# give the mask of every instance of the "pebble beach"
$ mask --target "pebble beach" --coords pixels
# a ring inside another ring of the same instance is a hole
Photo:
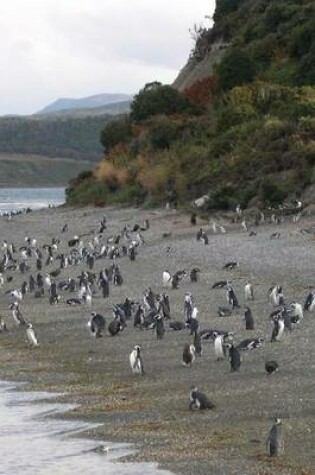
[[[25,237],[36,238],[38,248],[57,240],[59,245],[54,255],[70,252],[68,241],[78,234],[86,246],[98,233],[100,222],[105,214],[107,224],[100,241],[105,244],[109,236],[118,236],[126,225],[129,229],[149,219],[150,228],[142,233],[144,240],[137,249],[136,261],[132,261],[126,256],[117,258],[123,279],[121,287],[110,284],[109,298],[104,298],[97,288],[90,305],[67,306],[68,292],[60,291],[59,303],[50,305],[48,288],[40,299],[29,293],[20,301],[21,312],[32,324],[40,346],[30,350],[25,334],[25,328],[14,323],[9,307],[14,300],[8,291],[19,288],[32,272],[35,277],[37,273],[33,254],[27,261],[29,268],[25,274],[13,269],[3,272],[4,283],[0,288],[0,313],[8,329],[0,334],[0,379],[6,381],[24,381],[22,391],[47,391],[61,394],[55,399],[77,405],[71,411],[57,416],[66,419],[79,419],[102,424],[84,433],[85,437],[135,444],[136,452],[125,460],[157,462],[161,468],[183,475],[270,475],[310,475],[315,472],[315,313],[305,312],[303,320],[290,331],[285,330],[282,340],[270,343],[272,328],[269,316],[273,309],[267,292],[271,285],[282,285],[285,302],[298,302],[304,305],[307,294],[314,287],[315,239],[312,216],[304,216],[296,223],[289,217],[280,225],[267,222],[255,227],[252,235],[227,215],[213,217],[226,228],[226,233],[213,232],[211,221],[198,218],[195,227],[190,222],[190,216],[183,211],[118,207],[108,208],[76,208],[58,207],[15,216],[11,220],[0,216],[0,245],[5,241],[14,243],[16,250],[14,258],[21,261],[19,249],[25,245]],[[236,344],[247,338],[261,337],[265,340],[261,348],[243,352],[240,372],[231,373],[229,361],[216,361],[213,342],[209,340],[203,341],[203,353],[190,368],[182,365],[183,346],[193,342],[188,330],[174,331],[169,328],[169,321],[165,321],[165,334],[163,340],[157,340],[155,331],[135,329],[131,318],[124,330],[113,338],[106,330],[102,338],[93,338],[87,327],[91,311],[102,314],[108,324],[112,319],[112,307],[129,297],[135,302],[142,301],[144,292],[149,286],[155,294],[167,292],[170,298],[171,321],[183,321],[184,293],[191,292],[197,307],[200,329],[217,329],[232,332]],[[264,443],[274,417],[282,418],[285,437],[285,452],[281,457],[268,457]],[[227,305],[225,289],[211,289],[218,280],[227,280],[232,283],[241,305],[228,317],[219,317],[218,307]],[[192,385],[196,385],[216,406],[208,411],[189,411],[189,393]],[[145,375],[132,375],[129,364],[129,354],[135,345],[141,345],[145,369]],[[177,289],[163,287],[162,276],[164,269],[173,274],[180,269],[189,273],[181,280]],[[56,278],[56,282],[79,276],[87,267],[85,262],[62,269]],[[255,324],[254,330],[245,330],[244,305],[250,305]],[[104,256],[95,260],[93,271],[96,275],[113,262]],[[277,360],[280,370],[271,376],[265,372],[264,365],[267,360]],[[254,300],[245,302],[244,285],[249,280],[254,284]],[[206,230],[209,240],[208,246],[196,240],[196,233],[201,226]],[[41,271],[44,275],[58,269],[60,260],[54,260]],[[196,283],[190,282],[189,271],[194,267],[201,269]],[[229,261],[239,261],[239,267],[229,270],[222,267]],[[281,233],[277,239],[270,239],[274,232]],[[67,231],[61,232],[66,223]]]

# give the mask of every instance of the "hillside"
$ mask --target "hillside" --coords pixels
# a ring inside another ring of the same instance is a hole
[[[217,0],[213,28],[198,31],[195,47],[186,65],[179,74],[172,87],[155,82],[145,85],[133,99],[129,121],[124,118],[106,125],[101,135],[101,141],[108,154],[98,165],[93,174],[78,177],[68,188],[68,203],[82,203],[141,202],[151,205],[168,202],[184,205],[202,195],[208,195],[207,209],[233,209],[239,203],[244,207],[261,208],[278,205],[285,200],[294,200],[300,196],[314,200],[315,173],[315,3],[308,0],[297,1],[255,0]]]
[[[48,186],[64,186],[79,173],[92,168],[91,162],[78,160],[74,163],[72,159],[65,159],[59,158],[52,160],[47,157],[27,155],[12,155],[0,154],[0,187],[8,187],[12,186],[16,187],[33,186],[43,187]]]
[[[131,101],[133,95],[123,94],[101,94],[80,98],[61,98],[48,105],[41,110],[36,113],[39,114],[47,114],[61,111],[65,110],[80,109],[92,109],[101,107],[121,102]]]

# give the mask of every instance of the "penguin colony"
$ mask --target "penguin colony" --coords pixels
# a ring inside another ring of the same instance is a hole
[[[182,336],[182,352],[178,354],[178,365],[186,367],[193,379],[194,366],[201,364],[208,358],[217,360],[218,370],[236,374],[240,379],[246,370],[246,354],[268,346],[268,356],[262,366],[260,377],[267,377],[281,371],[281,363],[275,359],[274,347],[285,339],[294,337],[295,328],[302,328],[304,313],[310,314],[315,311],[315,289],[305,290],[304,303],[295,301],[287,302],[285,298],[285,288],[278,283],[266,288],[266,301],[261,303],[262,309],[269,308],[270,334],[262,336],[259,331],[259,316],[253,315],[250,306],[255,299],[255,281],[244,276],[241,289],[239,271],[243,266],[238,260],[230,260],[218,266],[218,276],[222,279],[215,282],[209,282],[209,301],[212,293],[220,293],[222,300],[215,313],[217,317],[227,320],[242,317],[245,329],[254,335],[242,340],[229,331],[211,327],[211,315],[202,318],[202,326],[199,320],[198,302],[193,293],[205,271],[200,264],[185,268],[160,269],[160,282],[145,282],[137,295],[127,296],[119,303],[111,303],[111,296],[114,288],[124,287],[124,263],[127,259],[135,268],[135,272],[142,272],[137,264],[149,239],[144,237],[150,226],[149,219],[141,224],[126,225],[116,234],[108,234],[109,224],[105,216],[92,231],[84,235],[71,234],[71,227],[66,223],[56,236],[43,243],[37,236],[26,237],[23,243],[2,241],[0,260],[0,293],[7,302],[6,315],[1,315],[0,326],[1,338],[5,338],[6,332],[17,331],[16,337],[26,342],[30,349],[41,351],[40,329],[45,320],[33,322],[31,311],[24,311],[24,307],[34,299],[42,299],[59,313],[73,312],[75,319],[76,307],[85,308],[86,320],[81,326],[97,341],[103,341],[107,338],[118,338],[124,332],[134,331],[134,346],[126,349],[126,363],[132,377],[145,376],[144,363],[150,368],[150,348],[141,344],[143,331],[152,333],[152,345],[161,345],[167,339],[171,346],[172,332],[179,332]],[[220,401],[213,402],[194,385],[190,388],[187,407],[193,411],[219,409]],[[282,421],[277,417],[267,437],[267,449],[270,456],[277,456],[283,453]],[[209,234],[226,234],[227,228],[213,222],[208,231],[203,227],[197,232],[196,245],[209,245]],[[182,314],[172,312],[172,292],[182,292]],[[243,220],[240,227],[251,237],[256,235]],[[104,312],[96,311],[95,301],[104,303]],[[166,252],[171,255],[172,247],[168,245]],[[192,227],[196,224],[196,215],[191,222]],[[238,207],[236,216],[241,216],[241,211]],[[161,239],[167,235],[161,232]],[[65,279],[64,274],[71,275]]]

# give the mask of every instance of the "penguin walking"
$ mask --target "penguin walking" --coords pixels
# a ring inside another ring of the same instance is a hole
[[[269,297],[272,304],[272,305],[277,306],[282,305],[284,302],[282,288],[283,287],[276,285],[269,287]]]
[[[12,315],[14,320],[17,325],[26,325],[26,321],[24,317],[20,311],[18,302],[14,302],[10,307],[10,308],[12,311]]]
[[[206,395],[199,391],[197,387],[196,386],[192,386],[189,398],[190,402],[189,407],[190,410],[202,410],[213,409],[215,406],[208,398]]]
[[[200,269],[196,267],[194,267],[190,272],[189,276],[192,283],[196,283],[198,280],[198,274],[200,271]]]
[[[155,328],[157,337],[157,340],[160,340],[164,338],[165,330],[164,323],[164,319],[162,315],[158,314],[157,314],[155,318],[156,320],[156,324]]]
[[[240,370],[241,363],[241,359],[240,354],[237,348],[234,347],[233,343],[229,343],[228,345],[229,349],[229,354],[228,358],[230,363],[231,371],[231,372],[235,372]]]
[[[290,316],[290,319],[291,323],[298,323],[302,321],[303,319],[303,309],[301,304],[297,302],[291,302],[290,306],[290,310],[288,312]]]
[[[236,307],[240,307],[239,303],[234,290],[231,284],[228,284],[227,286],[227,290],[226,295],[228,303],[232,306],[232,310],[233,309]]]
[[[313,312],[313,311],[315,308],[315,290],[311,290],[308,295],[307,294],[306,300],[304,304],[304,310],[306,311]]]
[[[251,310],[249,307],[245,307],[245,311],[244,315],[245,321],[245,326],[246,330],[254,330],[254,322]]]
[[[133,374],[144,374],[144,369],[143,362],[141,354],[141,348],[139,345],[135,345],[134,349],[132,351],[129,356],[129,361],[131,369]]]
[[[29,323],[28,325],[27,323],[26,335],[31,349],[38,347],[38,340],[34,331],[31,323]]]
[[[163,282],[163,286],[166,288],[172,288],[172,277],[169,271],[165,270],[163,272],[162,278]]]
[[[96,338],[102,337],[103,335],[103,331],[105,330],[106,322],[105,318],[102,315],[95,312],[91,312],[91,317],[87,325],[92,335]]]
[[[245,285],[244,291],[245,293],[245,300],[253,300],[254,298],[254,291],[252,283],[249,281],[247,281]]]
[[[265,369],[268,374],[273,374],[278,371],[279,367],[278,363],[276,361],[272,360],[265,362]]]
[[[183,365],[187,367],[189,366],[189,367],[195,362],[196,356],[195,348],[193,344],[186,343],[184,346],[182,360],[183,358]]]
[[[197,330],[194,334],[194,338],[193,343],[195,350],[196,355],[200,357],[202,356],[202,346],[201,337]]]
[[[282,315],[283,314],[279,314],[275,316],[274,315],[273,320],[274,326],[272,332],[271,339],[270,341],[272,342],[277,341],[281,341],[284,331],[284,319]]]
[[[266,447],[268,451],[270,457],[278,456],[283,454],[284,452],[284,444],[282,426],[282,420],[276,417],[267,437],[266,443]]]
[[[224,337],[223,335],[216,332],[213,332],[214,340],[214,350],[217,361],[219,361],[225,359],[226,353],[226,349],[224,343]]]

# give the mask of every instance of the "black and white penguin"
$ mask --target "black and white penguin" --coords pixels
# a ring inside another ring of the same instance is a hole
[[[36,335],[34,331],[31,323],[29,323],[28,325],[27,323],[26,335],[31,349],[38,347],[38,340]]]
[[[166,288],[172,288],[172,277],[169,271],[165,270],[164,269],[162,277],[163,285]]]
[[[121,324],[119,315],[116,315],[112,321],[108,324],[108,331],[112,337],[118,334],[124,329],[123,325]]]
[[[276,361],[272,360],[265,362],[265,369],[268,374],[272,374],[278,371],[279,367],[278,363]]]
[[[249,307],[245,307],[245,311],[244,315],[245,321],[245,326],[246,330],[254,330],[254,322],[251,310]]]
[[[282,455],[284,452],[284,444],[282,428],[282,423],[281,419],[277,418],[276,417],[267,437],[266,443],[266,447],[270,456],[272,457]]]
[[[220,288],[224,288],[228,283],[226,280],[223,280],[216,282],[212,285],[212,289]]]
[[[182,360],[183,358],[183,365],[186,366],[190,366],[195,362],[196,356],[195,348],[193,344],[186,343],[184,346]]]
[[[184,329],[185,328],[185,324],[183,322],[177,321],[173,321],[175,322],[170,322],[169,324],[169,328],[172,330],[176,331],[180,331]]]
[[[156,324],[155,331],[156,329],[157,340],[159,340],[163,339],[165,333],[164,320],[163,316],[159,314],[157,314],[155,318],[156,320]]]
[[[240,370],[241,362],[241,357],[239,352],[237,348],[235,348],[233,343],[228,343],[227,345],[229,349],[229,353],[228,358],[230,363],[231,371],[231,372],[235,372]]]
[[[138,307],[137,307],[133,317],[133,326],[142,330],[143,329],[145,316],[145,311],[144,306],[139,304]]]
[[[198,274],[200,271],[200,269],[196,267],[192,268],[194,269],[191,269],[189,276],[190,276],[190,280],[192,283],[196,283],[198,280]]]
[[[288,312],[290,317],[291,323],[298,323],[302,321],[303,319],[303,308],[301,304],[297,302],[291,302],[290,304],[290,308]]]
[[[52,304],[56,304],[58,303],[60,298],[58,294],[57,287],[57,285],[55,281],[53,281],[49,290],[49,302],[52,306]]]
[[[282,287],[277,285],[276,285],[269,287],[269,297],[272,304],[272,305],[277,306],[282,305],[284,302]]]
[[[280,312],[279,314],[274,316],[273,319],[274,326],[272,331],[271,340],[269,341],[273,342],[276,341],[280,341],[283,335],[284,331],[284,319],[282,314]]]
[[[129,361],[131,369],[133,374],[144,374],[144,369],[142,357],[141,352],[141,347],[137,344],[132,351],[129,356]]]
[[[243,340],[237,345],[237,349],[240,350],[249,350],[259,348],[263,345],[264,341],[264,339],[259,337],[257,338],[251,339],[247,339]]]
[[[191,225],[195,226],[197,222],[197,220],[196,213],[194,212],[191,213],[190,221]]]
[[[109,296],[109,281],[108,276],[107,276],[105,271],[101,271],[99,277],[98,285],[102,292],[102,297],[104,298],[108,298]]]
[[[170,302],[169,295],[164,293],[157,297],[158,308],[158,312],[163,314],[164,319],[170,320],[171,319],[170,310]]]
[[[194,338],[193,343],[195,350],[196,355],[200,357],[202,356],[202,346],[201,337],[197,330],[194,334]]]
[[[254,293],[253,284],[249,281],[247,281],[244,288],[245,298],[245,300],[253,300],[254,298]]]
[[[228,284],[227,287],[226,297],[228,302],[232,307],[233,310],[236,307],[240,307],[239,303],[234,290],[231,284]]]
[[[307,311],[312,312],[315,308],[315,290],[311,290],[307,296],[304,305],[304,310]]]
[[[14,320],[17,325],[26,325],[26,321],[24,317],[20,311],[18,302],[14,302],[10,307],[10,308],[12,311],[12,315]]]
[[[226,353],[226,347],[224,341],[224,335],[220,334],[216,332],[213,332],[214,342],[214,350],[217,361],[225,359]]]
[[[199,323],[197,318],[198,314],[198,309],[195,305],[192,310],[191,318],[190,319],[188,324],[187,322],[187,325],[190,330],[190,334],[192,335],[197,332],[199,327]]]
[[[190,402],[189,407],[190,410],[202,410],[213,409],[215,406],[208,398],[205,394],[201,393],[196,386],[192,386],[189,398]]]
[[[191,319],[194,306],[193,299],[191,293],[187,292],[184,297],[184,307],[183,311],[185,323],[189,326],[190,322]]]
[[[240,265],[238,261],[231,261],[227,262],[227,263],[223,265],[223,269],[231,270],[234,269]]]
[[[91,317],[87,325],[92,335],[96,338],[102,337],[103,335],[103,331],[105,330],[106,322],[105,318],[102,315],[95,312],[91,312]]]

